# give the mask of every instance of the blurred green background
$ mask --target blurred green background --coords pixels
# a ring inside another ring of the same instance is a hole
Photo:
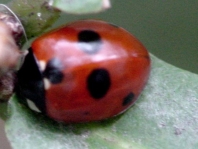
[[[112,8],[107,11],[97,14],[77,16],[71,15],[64,15],[58,20],[54,26],[58,26],[63,23],[79,19],[84,19],[88,18],[101,19],[115,24],[121,26],[129,31],[139,39],[147,48],[151,53],[163,60],[176,66],[190,71],[198,74],[198,66],[197,68],[198,59],[198,1],[196,0],[183,1],[179,0],[162,0],[164,1],[151,0],[147,1],[143,0],[111,0],[112,4]],[[3,133],[2,122],[0,119],[0,142],[6,143],[2,135]],[[0,0],[0,3],[5,3],[9,2],[9,0]],[[4,144],[6,149],[9,148],[7,144]],[[3,144],[1,143],[1,148]]]

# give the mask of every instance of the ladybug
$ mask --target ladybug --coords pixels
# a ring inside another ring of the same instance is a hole
[[[32,44],[22,66],[17,75],[18,79],[17,88],[17,92],[27,100],[27,103],[34,103],[38,111],[57,121],[61,121],[67,123],[71,123],[95,121],[106,119],[117,115],[123,112],[134,104],[147,82],[150,70],[150,58],[148,53],[144,46],[133,36],[128,32],[122,28],[116,26],[99,20],[81,20],[63,26],[44,34],[36,39]]]

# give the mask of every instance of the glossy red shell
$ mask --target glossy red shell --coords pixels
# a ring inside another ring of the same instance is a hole
[[[35,40],[32,44],[33,51],[37,60],[47,62],[55,57],[61,60],[62,64],[64,77],[61,83],[57,84],[50,84],[50,88],[46,90],[46,114],[53,119],[69,123],[74,122],[84,122],[105,119],[116,115],[124,111],[134,103],[140,94],[148,79],[150,68],[150,60],[148,52],[142,44],[133,36],[125,30],[119,27],[114,26],[102,21],[90,20],[85,20],[83,21],[78,21],[59,28],[43,35]],[[87,78],[91,71],[98,68],[105,68],[110,73],[111,84],[109,89],[105,96],[100,99],[94,99],[90,94],[87,88]],[[91,54],[86,53],[79,48],[78,35],[82,30],[90,30],[94,31],[100,35],[102,43],[98,52]],[[130,92],[134,94],[133,100],[128,105],[123,105],[123,101]]]

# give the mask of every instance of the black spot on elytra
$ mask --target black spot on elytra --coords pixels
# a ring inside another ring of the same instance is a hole
[[[82,114],[86,116],[90,115],[90,112],[87,111]]]
[[[43,73],[43,76],[48,79],[49,79],[52,84],[57,84],[61,82],[62,82],[63,78],[64,78],[64,74],[62,72],[62,65],[60,60],[56,58],[54,58],[50,60],[47,64],[45,69]]]
[[[85,52],[89,54],[93,54],[98,52],[101,48],[101,45],[102,43],[100,35],[96,32],[91,30],[84,30],[80,32],[79,31],[78,38],[78,42],[79,42],[78,44],[80,48],[81,49]]]
[[[110,87],[111,83],[110,75],[108,71],[105,69],[102,68],[98,69],[94,69],[89,75],[87,79],[87,87],[92,97],[96,99],[99,99],[105,96]]]
[[[31,48],[29,48],[29,52],[26,56],[23,64],[19,71],[17,73],[17,82],[16,87],[15,89],[17,94],[23,97],[27,98],[35,103],[39,110],[45,113],[46,109],[45,98],[45,93],[43,80],[42,75],[37,64],[37,62],[35,58]]]
[[[128,94],[124,99],[122,105],[125,106],[131,103],[133,100],[135,96],[132,92]]]

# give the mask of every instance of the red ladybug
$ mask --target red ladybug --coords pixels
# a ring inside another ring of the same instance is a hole
[[[123,29],[114,25],[102,21],[94,20],[82,20],[80,21],[74,22],[49,32],[36,39],[29,50],[29,53],[26,57],[23,65],[18,73],[18,93],[24,97],[29,101],[33,102],[40,111],[55,120],[62,121],[67,123],[95,121],[110,118],[123,112],[132,105],[136,101],[147,81],[150,70],[150,58],[148,53],[144,46],[133,36],[130,33]]]

